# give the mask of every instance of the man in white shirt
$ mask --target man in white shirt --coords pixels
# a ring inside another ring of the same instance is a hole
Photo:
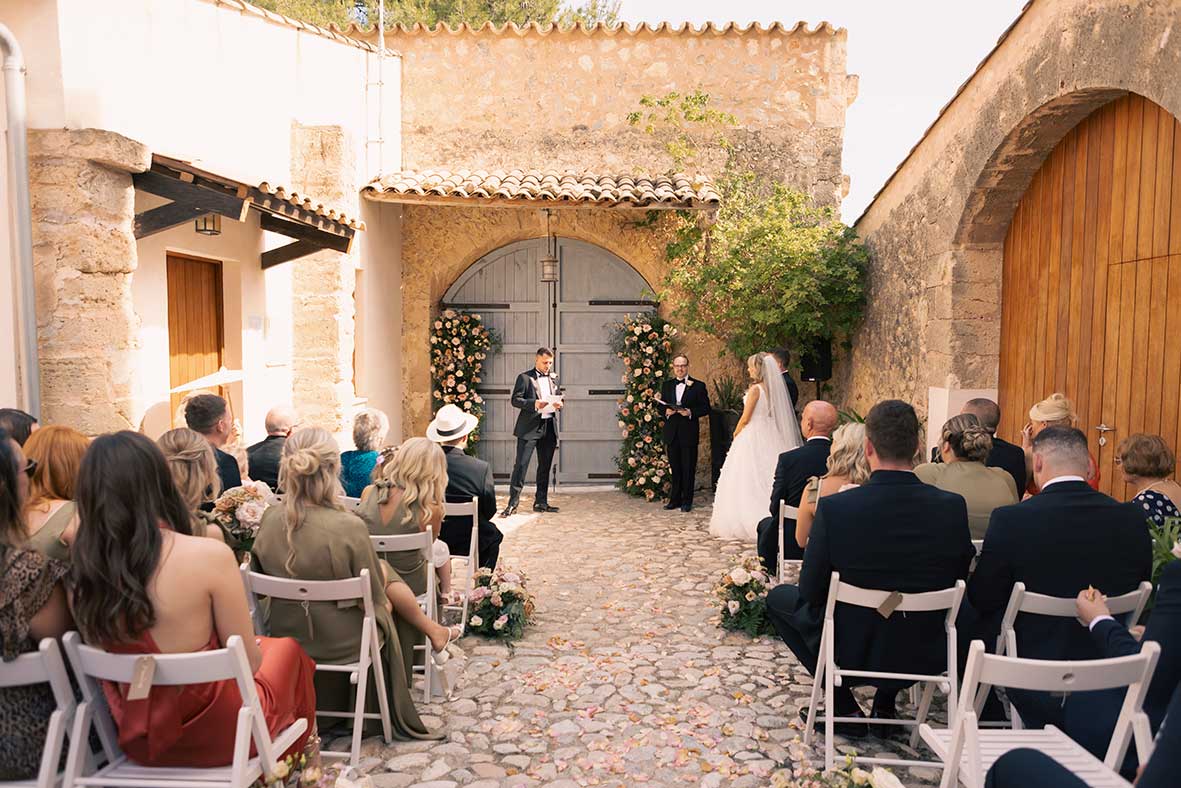
[[[537,512],[559,512],[558,507],[548,505],[548,487],[554,452],[557,446],[557,413],[562,409],[559,381],[552,371],[554,355],[552,350],[542,347],[535,353],[535,367],[517,376],[510,403],[520,410],[514,430],[517,441],[517,451],[511,478],[509,500],[501,515],[507,517],[516,512],[528,468],[535,450],[538,457],[536,488],[533,510]]]

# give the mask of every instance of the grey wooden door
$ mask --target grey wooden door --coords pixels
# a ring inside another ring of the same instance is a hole
[[[479,455],[490,462],[497,481],[508,481],[515,455],[516,440],[512,433],[517,414],[509,399],[516,375],[533,367],[535,350],[542,345],[555,349],[555,368],[565,389],[567,404],[559,419],[560,448],[554,465],[559,482],[600,482],[617,478],[615,460],[620,444],[615,405],[622,390],[622,365],[609,349],[609,326],[630,313],[653,309],[647,283],[622,259],[592,244],[559,238],[559,283],[540,283],[539,260],[545,249],[544,238],[515,243],[492,252],[474,263],[445,294],[444,305],[479,313],[502,339],[502,349],[486,362],[479,391],[487,403]],[[532,468],[527,482],[534,480]]]

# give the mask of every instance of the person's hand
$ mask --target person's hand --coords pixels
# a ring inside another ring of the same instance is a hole
[[[691,412],[686,408],[682,408],[677,412],[682,416],[687,418],[691,417]]]
[[[563,407],[563,402],[559,401],[553,403],[553,408],[557,411],[561,411]]]
[[[1094,619],[1106,615],[1110,616],[1110,611],[1105,602],[1106,598],[1097,590],[1093,588],[1081,590],[1076,598],[1076,608],[1079,619],[1088,628]]]
[[[1024,450],[1028,451],[1032,449],[1033,426],[1032,423],[1028,423],[1021,429],[1022,439],[1022,446]]]
[[[540,411],[544,409],[545,403],[541,400],[535,400],[535,410]]]
[[[671,408],[666,408],[666,409],[665,413],[666,417],[670,417],[676,413],[677,412],[675,409]]]

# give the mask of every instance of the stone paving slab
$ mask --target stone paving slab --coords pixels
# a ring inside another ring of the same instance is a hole
[[[685,515],[611,491],[552,497],[562,512],[514,522],[501,550],[501,564],[525,571],[537,600],[536,624],[512,647],[473,636],[459,641],[468,658],[452,698],[421,708],[429,725],[446,727],[445,741],[384,744],[377,738],[365,740],[362,767],[377,788],[419,788],[604,785],[602,786],[767,786],[774,771],[792,767],[787,746],[799,731],[789,726],[810,695],[812,679],[777,638],[751,638],[719,629],[710,589],[740,554],[753,552],[753,545],[715,539],[708,534],[709,505]],[[917,755],[902,744],[871,738],[857,743],[865,754]],[[908,786],[938,783],[936,769],[900,768],[894,770]]]

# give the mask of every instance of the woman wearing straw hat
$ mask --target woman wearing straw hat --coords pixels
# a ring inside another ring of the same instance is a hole
[[[1032,439],[1046,427],[1059,427],[1074,428],[1078,421],[1071,401],[1063,394],[1057,392],[1032,406],[1029,412],[1030,421],[1022,430],[1022,443],[1026,458],[1027,480],[1027,492],[1032,495],[1036,494],[1040,491],[1033,478]],[[1090,455],[1087,483],[1095,490],[1099,489],[1100,473],[1094,455]]]
[[[448,502],[467,502],[474,497],[478,498],[479,517],[478,530],[478,558],[480,567],[495,567],[503,534],[491,520],[496,515],[497,507],[492,470],[488,462],[466,454],[469,434],[477,427],[478,419],[453,404],[447,404],[440,409],[426,431],[427,438],[441,445],[446,457],[448,481],[445,496]],[[466,555],[470,548],[471,526],[465,518],[445,518],[439,536],[448,546],[452,555]]]

